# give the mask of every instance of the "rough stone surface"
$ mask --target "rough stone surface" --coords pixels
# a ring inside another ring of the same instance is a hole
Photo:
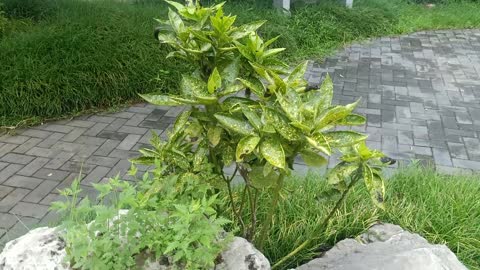
[[[238,237],[235,237],[233,241],[229,245],[225,251],[221,253],[220,258],[221,263],[217,264],[215,270],[270,270],[270,264],[267,258],[250,243],[246,239]]]
[[[65,243],[56,235],[56,228],[43,227],[32,230],[25,235],[8,243],[0,255],[0,269],[5,270],[67,270],[69,268],[63,264],[63,260],[66,254],[65,249]]]
[[[438,170],[450,173],[480,171],[480,29],[421,32],[403,36],[382,38],[344,48],[320,63],[311,63],[306,76],[310,84],[320,84],[327,73],[334,79],[334,102],[341,104],[350,103],[362,97],[357,112],[367,116],[367,124],[353,129],[369,134],[367,145],[381,150],[398,160],[420,159],[429,164],[434,164]],[[126,174],[130,166],[128,159],[138,155],[138,149],[148,144],[153,130],[163,138],[182,108],[159,107],[147,104],[137,104],[118,112],[83,116],[68,120],[58,121],[16,131],[13,135],[0,135],[0,246],[28,231],[26,227],[50,225],[56,216],[51,212],[46,211],[51,201],[58,196],[58,190],[69,186],[75,177],[81,178],[81,186],[85,191],[82,196],[94,196],[91,185],[119,173],[122,178],[133,181],[137,178]],[[298,161],[294,168],[304,173],[308,168]],[[339,161],[333,156],[328,163],[330,167]],[[12,215],[16,216],[7,222],[2,222]],[[139,170],[137,177],[141,177],[143,170]]]
[[[400,226],[389,224],[380,224],[372,227],[365,233],[361,235],[359,241],[352,239],[346,239],[338,243],[321,257],[297,268],[297,270],[374,270],[468,270],[445,245],[433,245],[428,243],[425,239],[418,235],[405,231]]]

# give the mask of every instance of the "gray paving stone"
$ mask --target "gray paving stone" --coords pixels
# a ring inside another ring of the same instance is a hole
[[[35,218],[40,219],[47,213],[49,208],[48,206],[32,203],[22,202],[18,202],[10,211],[10,213],[16,215],[26,217],[31,217]]]
[[[140,135],[130,134],[118,145],[117,149],[120,150],[130,150],[138,141],[142,136]]]
[[[52,169],[43,168],[39,170],[33,175],[33,176],[37,178],[45,179],[46,180],[50,180],[61,181],[65,179],[69,174],[69,172],[60,170],[56,170]]]
[[[11,192],[15,189],[14,188],[6,186],[0,185],[0,199],[2,199],[6,196]]]
[[[108,167],[106,167],[98,166],[81,181],[82,184],[85,185],[90,185],[93,183],[98,183],[101,179],[107,175],[107,173],[112,169]]]
[[[15,189],[6,196],[1,200],[0,201],[0,213],[6,213],[25,197],[30,191],[31,190],[26,189],[18,188],[16,189]]]
[[[22,201],[27,202],[34,203],[38,203],[43,199],[58,185],[58,181],[56,181],[47,180],[42,182],[39,186],[32,191],[25,197],[24,197]]]
[[[23,165],[17,164],[10,164],[2,169],[1,171],[0,169],[0,184],[4,182],[6,180],[11,176],[13,175],[22,168],[23,168]]]
[[[12,153],[8,153],[0,159],[0,161],[9,163],[22,164],[24,165],[30,163],[35,157],[22,154]]]
[[[40,157],[38,157],[34,159],[34,160],[17,172],[17,174],[27,176],[31,176],[40,169],[51,160],[46,158]]]

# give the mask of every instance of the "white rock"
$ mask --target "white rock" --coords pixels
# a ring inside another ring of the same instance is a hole
[[[372,227],[365,233],[360,236],[360,241],[352,239],[346,239],[338,243],[321,257],[297,268],[297,270],[321,270],[325,269],[334,270],[468,270],[445,245],[434,245],[430,244],[423,238],[417,234],[413,234],[403,230],[400,226],[389,224],[380,224]]]
[[[56,228],[41,227],[30,231],[25,235],[7,243],[0,255],[0,270],[65,270],[69,269],[68,264],[63,263],[66,255],[65,244],[58,236]]]
[[[245,238],[235,237],[231,243],[228,246],[226,250],[222,252],[219,258],[220,263],[216,265],[215,270],[270,270],[270,264],[267,258],[250,243]]]

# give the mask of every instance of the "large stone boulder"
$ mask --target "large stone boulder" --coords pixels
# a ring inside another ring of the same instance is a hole
[[[64,259],[66,254],[64,241],[58,237],[58,233],[56,228],[41,227],[30,231],[25,235],[7,243],[0,255],[0,270],[37,270],[35,269],[65,270],[69,269],[68,265],[64,264]]]
[[[434,245],[430,244],[423,238],[417,234],[413,234],[404,230],[400,226],[389,224],[380,224],[372,227],[365,233],[360,236],[358,240],[348,239],[339,242],[321,257],[297,268],[296,270],[321,270],[325,269],[334,270],[468,270],[445,245]]]
[[[233,241],[228,245],[227,249],[223,251],[220,255],[218,259],[219,263],[216,265],[215,270],[270,270],[270,264],[267,258],[250,243],[245,238],[235,237]]]
[[[70,270],[69,264],[65,262],[66,253],[65,248],[65,242],[60,238],[58,228],[41,227],[30,231],[25,235],[7,243],[3,251],[0,255],[0,270]],[[253,245],[243,238],[235,237],[229,244],[225,250],[219,255],[217,264],[214,270],[270,270],[270,264],[264,255],[255,249]],[[173,266],[168,265],[168,260],[160,262],[156,261],[152,262],[149,255],[141,254],[137,260],[138,269],[151,270],[165,270],[178,269]]]

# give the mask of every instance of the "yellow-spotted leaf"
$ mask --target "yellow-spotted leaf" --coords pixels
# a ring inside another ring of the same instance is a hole
[[[264,175],[263,171],[264,171],[262,166],[256,166],[252,168],[252,169],[248,174],[250,182],[252,182],[250,184],[254,187],[259,189],[264,188],[268,188],[276,186],[279,178],[278,174],[273,171],[274,170],[270,171],[267,175]]]
[[[148,102],[155,105],[164,106],[171,106],[182,105],[182,103],[176,100],[169,96],[164,95],[148,94],[140,94],[140,96]]]
[[[333,131],[329,132],[326,132],[322,134],[331,147],[346,147],[354,145],[365,140],[368,136],[361,133],[356,132],[352,131]]]
[[[245,156],[251,153],[255,150],[257,146],[260,141],[260,137],[256,136],[249,136],[242,138],[239,142],[236,149],[236,160],[237,162],[241,162]]]
[[[348,126],[359,125],[364,125],[366,121],[366,118],[363,116],[356,114],[351,114],[342,119],[336,124],[339,125],[344,125]]]
[[[222,84],[222,80],[217,68],[215,68],[210,76],[208,80],[207,86],[208,90],[209,93],[212,94],[218,89],[220,88]]]
[[[326,154],[326,155],[330,156],[331,154],[331,148],[325,137],[320,133],[317,133],[312,136],[306,137],[307,140],[310,145]]]
[[[259,97],[263,97],[265,92],[265,88],[263,83],[258,79],[253,77],[252,77],[248,79],[244,79],[238,78],[238,79],[246,88],[250,89],[253,93]]]
[[[303,149],[300,153],[300,154],[306,165],[314,167],[318,167],[326,165],[328,162],[326,158],[313,151],[309,149]]]
[[[214,115],[221,125],[230,131],[234,133],[235,133],[246,136],[255,134],[254,128],[251,126],[249,122],[243,119],[240,119],[228,114],[222,113],[218,113]]]
[[[260,151],[264,158],[273,166],[278,168],[285,169],[286,167],[285,154],[282,146],[280,142],[277,140],[273,138],[267,138],[267,139],[261,142],[260,145]]]
[[[383,180],[379,174],[373,172],[369,165],[363,165],[363,176],[365,184],[373,202],[376,206],[382,209],[384,209],[384,205],[385,189]]]
[[[273,126],[276,131],[283,137],[288,140],[296,141],[300,139],[300,136],[296,129],[290,125],[288,119],[284,116],[272,109],[268,108],[264,108],[264,118],[266,122],[267,125],[269,125]]]
[[[332,185],[339,190],[344,191],[347,187],[347,181],[358,168],[357,166],[348,164],[349,163],[342,162],[338,164],[328,173],[327,180],[327,182],[331,185]]]
[[[207,132],[207,136],[210,143],[213,147],[217,146],[221,139],[222,133],[223,133],[223,129],[220,127],[214,126],[216,127],[210,127]]]

